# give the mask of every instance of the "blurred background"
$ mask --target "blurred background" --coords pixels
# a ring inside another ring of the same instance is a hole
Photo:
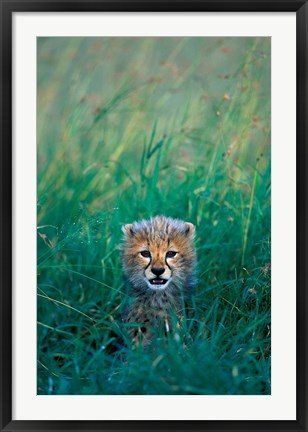
[[[54,38],[37,38],[37,132],[38,332],[38,394],[270,394],[270,154],[270,63],[270,38]],[[153,350],[143,351],[129,346],[125,327],[121,322],[121,311],[126,299],[121,260],[121,225],[159,214],[178,218],[195,223],[199,282],[193,306],[196,313],[176,338],[170,337],[168,343],[158,340]]]

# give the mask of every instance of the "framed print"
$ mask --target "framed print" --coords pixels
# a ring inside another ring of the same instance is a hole
[[[1,430],[245,430],[306,430],[306,235],[307,9],[306,1],[203,2],[27,2],[1,1],[1,166]]]

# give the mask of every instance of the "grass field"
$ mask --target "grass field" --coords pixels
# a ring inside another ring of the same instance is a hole
[[[37,115],[38,187],[38,394],[269,394],[271,390],[270,377],[270,281],[270,210],[270,38],[38,38],[38,110]],[[151,350],[134,349],[127,340],[127,330],[121,322],[121,312],[126,300],[121,260],[121,225],[158,214],[179,218],[195,224],[199,282],[194,299],[194,316],[186,321],[176,337],[170,334],[167,342],[158,337]]]

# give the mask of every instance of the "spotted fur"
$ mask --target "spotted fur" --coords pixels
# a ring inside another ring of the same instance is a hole
[[[153,338],[156,331],[159,327],[168,331],[172,330],[172,316],[176,316],[180,321],[183,316],[183,308],[188,305],[194,287],[196,283],[195,275],[196,259],[194,244],[195,227],[191,223],[162,216],[157,216],[150,219],[126,225],[122,228],[124,235],[124,249],[123,258],[124,270],[130,302],[126,307],[123,316],[123,322],[140,324],[129,329],[131,337],[136,340],[142,340],[143,345],[149,343]],[[163,284],[155,283],[163,280]],[[159,270],[160,274],[154,273]]]

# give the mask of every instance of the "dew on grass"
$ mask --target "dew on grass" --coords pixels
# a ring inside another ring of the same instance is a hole
[[[48,379],[48,393],[49,395],[53,394],[54,387],[53,382],[53,378],[49,376]]]
[[[235,378],[238,377],[239,373],[238,367],[237,366],[233,366],[232,371],[233,378],[234,376]]]

